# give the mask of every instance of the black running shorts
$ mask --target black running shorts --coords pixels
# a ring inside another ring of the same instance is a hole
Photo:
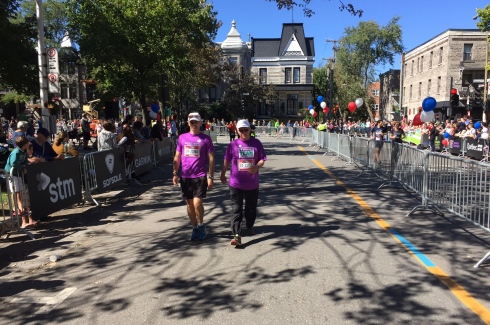
[[[181,186],[182,196],[184,200],[187,200],[195,198],[205,198],[208,186],[207,181],[207,176],[196,178],[180,178],[180,182]]]

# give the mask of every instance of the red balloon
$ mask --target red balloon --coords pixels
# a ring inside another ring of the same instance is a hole
[[[329,110],[328,106],[327,108],[326,106],[323,110],[324,114],[328,114]]]
[[[448,145],[448,141],[449,140],[446,139],[442,140],[442,142],[443,146],[447,146]]]
[[[425,124],[421,121],[420,117],[421,113],[417,113],[414,117],[412,123],[413,126],[419,126]]]
[[[317,116],[317,112],[315,111],[313,115],[313,117],[316,117]]]
[[[351,102],[348,104],[348,108],[351,113],[352,113],[356,110],[357,106],[355,103],[356,102]]]

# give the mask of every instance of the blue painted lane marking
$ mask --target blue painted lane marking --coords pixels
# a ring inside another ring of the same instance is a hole
[[[393,229],[389,229],[389,232],[393,235],[410,251],[427,267],[435,267],[436,265],[427,257],[423,254],[412,244],[395,230]]]

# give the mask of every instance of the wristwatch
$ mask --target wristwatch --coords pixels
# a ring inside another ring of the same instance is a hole
[[[178,176],[178,173],[177,172],[173,172],[173,176]]]
[[[214,180],[214,176],[208,175],[208,178]]]

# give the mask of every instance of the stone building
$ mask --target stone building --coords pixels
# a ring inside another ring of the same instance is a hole
[[[435,112],[438,119],[452,118],[467,114],[467,107],[468,97],[474,97],[483,87],[484,69],[486,62],[487,48],[488,44],[486,34],[476,29],[449,29],[445,31],[402,55],[401,68],[402,111],[410,120],[418,112],[423,100],[429,96],[434,97],[437,102]],[[450,108],[450,93],[452,88],[458,89],[460,97],[459,107]],[[476,105],[469,113],[476,119],[482,119],[482,105]]]
[[[400,120],[400,109],[399,100],[400,74],[400,70],[391,69],[379,75],[380,82],[379,93],[379,115],[383,118],[389,120]]]
[[[283,23],[281,38],[252,38],[252,48],[251,73],[258,75],[260,84],[273,84],[277,95],[276,103],[272,104],[261,102],[257,103],[256,119],[267,119],[275,117],[285,120],[289,119],[293,120],[302,118],[303,109],[312,103],[312,99],[314,88],[313,80],[314,48],[314,42],[312,37],[305,37],[303,23]]]

